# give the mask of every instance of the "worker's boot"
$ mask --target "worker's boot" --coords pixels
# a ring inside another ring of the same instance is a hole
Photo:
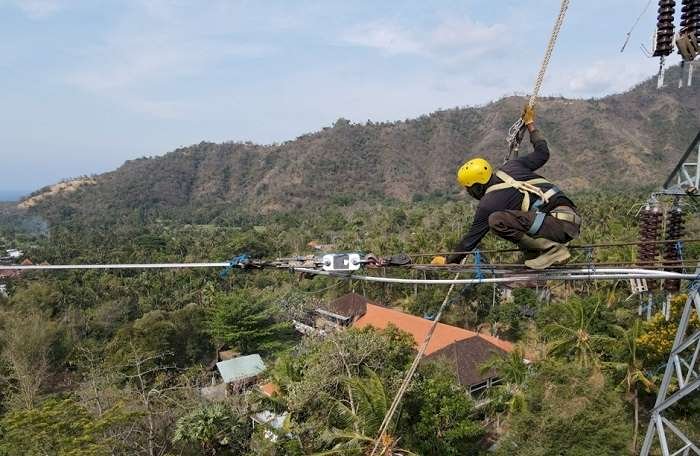
[[[529,268],[537,270],[543,270],[555,264],[560,264],[566,262],[571,256],[568,248],[564,245],[545,238],[532,238],[527,235],[523,235],[518,245],[524,250],[536,250],[540,252],[540,255],[534,259],[526,260],[524,264]]]
[[[546,281],[542,281],[534,279],[530,280],[525,280],[514,282],[508,284],[511,289],[523,288],[536,289],[542,287],[546,284]],[[526,250],[521,248],[519,263],[522,264],[526,262],[537,258],[540,254],[540,252],[536,250]]]

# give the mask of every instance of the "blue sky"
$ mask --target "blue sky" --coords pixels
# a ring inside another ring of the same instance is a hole
[[[505,95],[530,91],[560,0],[302,1],[0,0],[0,191],[29,191],[67,177],[108,171],[130,158],[163,154],[179,146],[206,141],[248,140],[261,143],[284,141],[333,123],[340,116],[357,122],[406,119],[448,107],[482,104]],[[574,0],[542,92],[573,97],[599,96],[620,91],[655,73],[659,62],[643,57],[638,45],[650,42],[656,16],[654,3],[639,23],[625,54],[618,52],[628,30],[648,0]]]

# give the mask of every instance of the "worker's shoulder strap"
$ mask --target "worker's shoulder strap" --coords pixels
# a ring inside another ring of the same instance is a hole
[[[525,186],[532,186],[542,184],[550,184],[549,180],[542,178],[537,178],[524,181],[518,181],[513,178],[503,171],[499,170],[496,172],[496,176],[503,181],[502,183],[493,185],[489,187],[485,192],[488,193],[509,188],[514,188],[519,189]]]
[[[551,196],[558,192],[558,188],[553,194],[549,191],[546,193],[536,185],[547,184],[551,184],[549,181],[543,178],[537,178],[524,181],[517,181],[502,170],[498,170],[495,175],[504,182],[490,186],[485,193],[489,193],[510,188],[515,188],[523,194],[523,201],[521,207],[523,211],[528,211],[530,208],[530,193],[534,194],[538,196],[538,201],[542,202],[540,206],[548,201]]]

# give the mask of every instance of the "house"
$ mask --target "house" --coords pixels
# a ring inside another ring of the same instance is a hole
[[[424,355],[426,360],[444,359],[455,367],[457,378],[462,385],[469,389],[470,393],[475,393],[498,382],[497,373],[493,371],[481,373],[480,366],[489,360],[493,355],[505,355],[513,350],[513,344],[496,337],[441,323],[438,323],[437,327]],[[349,326],[360,328],[371,326],[381,330],[392,325],[412,335],[417,345],[423,342],[433,323],[429,320],[369,302],[365,297],[354,293],[350,293],[328,304],[324,313],[317,312],[319,316],[329,318],[323,323],[327,327],[334,325],[339,328]]]
[[[214,367],[218,372],[222,381],[220,384],[215,374],[212,378],[211,385],[200,388],[200,394],[203,398],[213,402],[223,401],[228,394],[242,391],[250,387],[259,380],[266,367],[261,357],[257,354],[245,356],[229,356],[235,352],[221,349],[217,351],[217,359],[226,358],[215,363]],[[271,387],[268,387],[271,396],[272,392]]]
[[[22,273],[22,270],[10,269],[5,269],[3,270],[0,265],[0,279],[11,279],[19,277]],[[23,266],[28,266],[33,264],[30,260],[26,258],[19,264]],[[0,263],[1,264],[5,264],[10,265],[15,264],[12,258],[7,262]],[[8,259],[11,257],[2,257]],[[10,252],[11,250],[6,251]]]
[[[227,360],[218,362],[216,367],[220,374],[224,384],[227,384],[227,391],[239,391],[256,382],[267,367],[258,353],[253,355],[241,356]]]
[[[12,259],[17,259],[23,256],[24,254],[25,253],[17,249],[7,249],[6,252],[7,256]]]
[[[264,435],[265,438],[272,442],[276,442],[278,440],[278,436],[284,431],[285,426],[289,413],[286,412],[279,414],[267,410],[252,415],[251,419],[253,423],[253,428],[261,425],[265,428]]]
[[[315,319],[314,326],[318,329],[342,329],[351,326],[367,312],[367,301],[365,297],[355,293],[349,293],[326,305],[315,309]]]
[[[333,244],[322,244],[317,241],[313,240],[307,243],[307,247],[314,250],[318,252],[331,252],[335,250],[335,245]]]
[[[271,382],[269,382],[262,385],[259,385],[259,390],[260,388],[261,393],[268,397],[273,397],[278,395],[279,394],[279,390],[278,386]]]
[[[216,352],[214,358],[208,365],[208,371],[215,371],[217,367],[217,363],[223,361],[229,360],[234,358],[240,355],[240,353],[236,351],[231,349],[227,344],[222,344],[217,347]]]
[[[0,269],[0,279],[10,279],[18,277],[22,274],[20,270]]]
[[[228,345],[221,345],[217,350],[217,357],[216,362],[218,362],[230,360],[240,355],[240,353],[236,351],[231,349]]]

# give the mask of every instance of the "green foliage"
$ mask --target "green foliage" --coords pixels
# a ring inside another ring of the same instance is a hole
[[[525,407],[525,396],[524,391],[528,380],[531,375],[531,368],[525,360],[525,354],[521,347],[516,346],[513,351],[505,356],[494,356],[479,368],[482,374],[495,370],[498,376],[501,380],[500,384],[494,386],[487,391],[487,396],[490,402],[486,405],[493,413],[498,414],[505,412],[510,413],[520,412]]]
[[[272,306],[271,298],[261,293],[253,293],[248,290],[238,290],[229,294],[218,294],[214,299],[214,307],[211,313],[209,324],[211,334],[217,340],[227,344],[244,354],[259,353],[273,353],[287,348],[294,339],[294,331],[290,322],[286,321],[277,321],[276,316],[277,309]]]
[[[38,308],[50,314],[54,314],[58,312],[63,297],[61,292],[45,282],[39,281],[31,281],[26,286],[19,289],[12,295],[11,304],[21,309]]]
[[[11,411],[0,420],[0,454],[9,456],[21,454],[31,456],[49,455],[64,456],[98,456],[111,454],[113,441],[107,432],[111,427],[120,425],[132,418],[133,414],[126,411],[122,406],[118,405],[108,410],[99,417],[92,416],[82,405],[70,398],[64,399],[48,399],[34,409]]]
[[[643,331],[639,336],[637,341],[639,348],[640,354],[645,364],[651,368],[665,363],[671,350],[678,328],[678,323],[688,295],[678,295],[671,301],[671,314],[668,320],[660,313],[657,314],[643,324]],[[700,330],[700,320],[696,314],[693,314],[689,324],[689,331],[696,331]]]
[[[404,401],[400,426],[403,445],[419,454],[427,456],[451,456],[477,454],[479,443],[485,432],[483,427],[474,417],[474,405],[466,390],[458,384],[450,366],[436,363],[429,363],[420,369]]]
[[[228,404],[214,404],[212,405],[204,405],[178,419],[173,438],[174,442],[181,442],[189,444],[201,450],[202,454],[221,455],[235,455],[244,454],[248,449],[252,431],[250,419],[237,413]]]
[[[370,451],[374,444],[373,440],[376,436],[391,402],[391,398],[389,397],[380,377],[370,369],[365,368],[362,377],[346,378],[345,382],[348,392],[347,400],[335,399],[332,415],[333,427],[321,437],[332,449],[322,454],[361,454]],[[388,436],[386,440],[391,441],[395,440],[392,436]]]
[[[544,363],[528,385],[525,402],[526,408],[511,419],[509,430],[500,442],[497,454],[513,456],[544,456],[564,454],[574,456],[598,455],[603,456],[618,456],[627,452],[631,434],[623,401],[606,380],[600,371],[576,367],[572,364]]]
[[[375,372],[370,369],[366,368],[362,377],[346,378],[346,383],[352,395],[353,401],[349,408],[342,400],[337,402],[338,408],[351,418],[352,422],[343,427],[348,428],[354,427],[359,430],[362,434],[369,436],[374,436],[378,433],[380,426],[389,407],[392,398],[388,396],[381,379]]]
[[[142,317],[124,326],[120,329],[107,347],[112,363],[116,365],[125,363],[127,358],[131,355],[134,349],[143,352],[163,354],[162,361],[166,363],[173,363],[182,367],[198,363],[205,363],[209,361],[213,352],[213,346],[210,342],[205,318],[205,312],[199,307],[193,304],[176,311],[170,312],[157,310],[149,312]]]
[[[21,311],[8,311],[0,314],[0,359],[8,370],[7,374],[3,379],[7,384],[10,395],[10,402],[22,408],[31,409],[41,393],[47,389],[51,374],[63,358],[65,353],[61,331],[58,324],[50,320],[41,312],[34,310]]]
[[[491,309],[488,319],[492,325],[494,335],[512,341],[520,340],[523,335],[531,315],[535,314],[537,307],[537,302],[535,290],[527,288],[518,288],[513,291],[513,299],[503,302]]]
[[[353,329],[330,334],[324,338],[304,338],[297,348],[279,357],[271,372],[283,395],[285,403],[293,418],[292,431],[313,451],[327,450],[340,442],[346,447],[356,448],[364,439],[355,440],[364,434],[361,428],[367,429],[366,434],[377,427],[376,419],[386,407],[386,399],[394,392],[402,373],[414,355],[412,337],[391,326],[381,331],[373,328]]]
[[[550,353],[557,356],[573,359],[582,367],[588,367],[599,362],[600,356],[613,343],[613,338],[604,333],[597,333],[604,328],[608,329],[600,314],[602,302],[600,298],[594,296],[588,299],[574,298],[557,306],[556,311],[560,312],[554,321],[546,325],[544,329],[545,336],[549,344]]]
[[[287,321],[305,318],[304,309],[356,289],[375,301],[398,306],[419,316],[434,314],[444,296],[445,288],[349,283],[335,279],[291,280],[287,271],[234,271],[222,280],[211,270],[147,271],[130,270],[29,273],[8,283],[11,298],[1,303],[16,322],[12,333],[3,328],[3,349],[23,353],[18,371],[6,351],[0,370],[7,379],[2,392],[5,408],[33,407],[60,388],[71,388],[84,397],[97,397],[105,410],[121,398],[145,416],[132,421],[139,436],[119,451],[127,453],[146,446],[150,431],[160,452],[200,454],[213,446],[224,452],[210,432],[220,415],[199,410],[196,388],[210,384],[210,373],[198,366],[211,360],[215,342],[227,342],[239,351],[263,351],[281,393],[272,400],[255,404],[256,410],[291,411],[292,437],[269,443],[257,430],[250,438],[250,453],[298,456],[332,449],[336,444],[365,448],[375,430],[371,410],[380,415],[382,398],[391,398],[415,352],[413,338],[396,330],[352,330],[323,339],[305,338],[298,347],[285,351],[294,340]],[[262,203],[251,211],[242,200],[265,201],[266,195],[286,191],[272,179],[258,185],[252,174],[229,164],[210,171],[223,183],[193,197],[189,177],[203,168],[190,167],[190,157],[200,164],[217,146],[203,143],[184,152],[164,169],[150,168],[158,161],[142,160],[128,164],[128,173],[153,172],[154,182],[117,183],[122,198],[105,214],[104,204],[113,198],[105,188],[86,188],[31,212],[48,215],[52,222],[50,239],[23,231],[17,223],[6,229],[0,220],[0,244],[26,249],[34,262],[67,263],[222,261],[244,252],[260,258],[306,253],[308,240],[334,244],[336,249],[381,254],[448,251],[467,229],[474,211],[474,203],[443,185],[415,182],[422,194],[411,204],[385,198],[387,188],[370,184],[366,190],[335,188],[320,199],[306,180],[285,195],[291,209],[266,214]],[[637,361],[632,363],[625,343],[635,320],[635,305],[621,302],[627,292],[623,282],[614,285],[601,282],[554,289],[552,303],[538,303],[532,290],[515,290],[513,302],[505,302],[485,284],[453,300],[442,321],[471,329],[490,327],[492,334],[520,341],[535,361],[542,357],[542,339],[553,345],[555,359],[566,364],[557,383],[547,380],[550,390],[540,391],[538,365],[525,370],[519,353],[493,363],[505,382],[487,392],[490,402],[476,411],[450,374],[429,373],[423,365],[404,407],[389,436],[418,454],[474,454],[478,441],[477,424],[494,438],[511,428],[503,443],[518,442],[531,422],[537,432],[553,428],[555,440],[545,443],[552,454],[569,454],[567,444],[579,436],[563,431],[567,401],[552,402],[561,389],[577,410],[583,407],[599,425],[614,420],[626,429],[624,435],[612,434],[606,448],[598,435],[591,450],[614,455],[620,441],[629,446],[634,398],[627,392],[628,380],[642,380],[632,373],[647,373],[666,359],[676,329],[673,315],[670,323],[656,317],[639,332]],[[594,191],[572,194],[586,221],[579,243],[636,239],[635,219],[625,215],[632,205],[647,196],[643,191]],[[609,380],[600,395],[607,400],[574,397],[563,387],[568,374],[583,389],[585,384],[573,366],[598,360]],[[373,136],[357,136],[361,126],[346,124],[332,130],[333,147],[352,148],[373,143]],[[272,166],[284,157],[262,154],[251,145],[229,145],[226,150],[247,164],[263,163]],[[199,421],[201,441],[182,439],[172,448],[177,419]],[[634,261],[636,247],[595,250],[596,261]],[[69,353],[85,346],[95,347],[92,362],[67,362]],[[445,278],[447,274],[391,269],[396,277]],[[697,414],[697,404],[690,403],[673,418],[692,425]],[[357,157],[348,156],[344,163],[317,163],[327,171],[356,168]],[[653,398],[638,381],[642,422]],[[423,118],[418,129],[422,135],[441,130],[438,124]],[[482,249],[512,247],[494,236],[487,236]],[[397,163],[392,182],[413,172],[405,163]],[[697,237],[699,221],[688,217],[689,237]],[[440,119],[482,120],[474,113],[465,117],[452,113]],[[493,262],[515,262],[514,253],[490,257]],[[700,245],[687,243],[686,258],[696,258]],[[575,429],[589,432],[583,416],[575,415]],[[19,401],[20,377],[24,378],[28,399]],[[551,421],[533,400],[542,402],[554,412]],[[337,206],[327,207],[308,203],[336,198]],[[538,454],[534,443],[526,442],[522,454]],[[589,261],[582,250],[574,251],[574,261]],[[557,131],[552,125],[550,139],[558,149]],[[409,199],[412,192],[397,187],[400,198]],[[372,158],[372,152],[362,148],[363,158]],[[137,195],[131,195],[133,183],[140,185]],[[341,413],[340,403],[353,413]],[[430,257],[412,256],[419,263]],[[578,296],[562,302],[572,292]]]

